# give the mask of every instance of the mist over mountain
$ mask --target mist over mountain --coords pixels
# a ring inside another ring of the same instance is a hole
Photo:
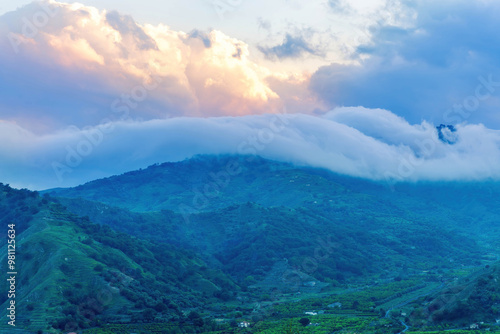
[[[2,143],[6,143],[0,150],[8,162],[1,167],[4,180],[14,186],[38,189],[73,186],[99,178],[106,177],[145,167],[159,161],[180,161],[198,154],[230,154],[257,155],[274,160],[293,163],[297,165],[325,168],[337,173],[389,183],[423,181],[449,181],[497,180],[500,175],[497,166],[500,162],[499,133],[479,125],[462,125],[454,127],[453,143],[441,140],[437,129],[427,122],[417,125],[411,125],[401,118],[386,110],[371,110],[363,108],[340,108],[321,116],[314,116],[297,114],[250,116],[231,118],[177,118],[144,122],[118,122],[84,130],[70,129],[50,135],[37,136],[9,123],[0,123]]]

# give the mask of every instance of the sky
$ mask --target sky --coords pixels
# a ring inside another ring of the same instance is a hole
[[[385,182],[390,185],[396,182],[427,180],[479,180],[500,178],[500,119],[498,111],[500,100],[499,16],[500,2],[485,0],[478,1],[314,0],[306,2],[297,0],[255,1],[240,0],[144,1],[86,1],[67,3],[48,1],[12,1],[0,5],[0,182],[31,189],[66,187],[144,167],[159,162],[183,160],[197,154],[258,154],[271,159],[325,168],[336,172]],[[454,126],[437,129],[440,124]]]

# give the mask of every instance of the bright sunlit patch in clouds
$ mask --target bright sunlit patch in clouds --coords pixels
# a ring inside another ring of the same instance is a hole
[[[101,1],[82,0],[83,4],[45,1],[49,9],[59,11],[27,37],[24,32],[26,18],[33,25],[33,17],[44,12],[38,3],[33,3],[0,17],[0,33],[15,39],[0,41],[3,52],[0,56],[6,77],[18,77],[25,82],[30,82],[39,99],[26,91],[26,84],[11,85],[5,95],[15,93],[22,101],[35,100],[37,107],[28,117],[52,116],[59,128],[73,124],[80,126],[97,124],[104,118],[113,118],[109,107],[116,99],[155,77],[163,80],[159,88],[149,92],[147,100],[130,112],[135,118],[150,119],[184,115],[199,116],[241,115],[259,113],[275,112],[286,107],[289,112],[310,112],[327,109],[309,89],[309,81],[287,80],[301,76],[308,79],[319,66],[335,63],[355,63],[352,57],[358,45],[370,39],[369,26],[375,22],[384,22],[384,12],[392,13],[396,1],[355,2],[314,0],[308,3],[297,1],[242,1],[241,5],[232,7],[221,20],[211,2],[199,0],[189,5],[180,0],[159,4],[146,0],[140,4],[120,4],[115,1]],[[16,120],[16,110],[22,107],[6,98],[0,93],[0,105],[5,111],[4,118]],[[139,24],[135,19],[121,13],[131,13],[140,17]],[[270,22],[267,26],[258,24],[259,20]],[[165,19],[158,21],[159,13],[163,13]],[[271,50],[267,57],[260,50]],[[147,18],[161,23],[149,24]],[[184,31],[164,24],[185,28]],[[97,5],[104,9],[97,9],[88,4]],[[96,110],[90,114],[83,110]]]
[[[24,96],[22,100],[33,100],[34,96],[25,91],[27,81],[32,83],[35,94],[40,94],[39,104],[30,111],[30,117],[51,116],[60,123],[60,127],[71,125],[83,126],[99,124],[104,118],[113,118],[111,107],[117,98],[126,100],[148,82],[155,81],[160,84],[147,91],[147,100],[127,102],[134,117],[145,119],[162,118],[181,115],[194,116],[213,116],[273,113],[283,109],[290,100],[287,90],[281,89],[279,94],[270,87],[269,80],[276,76],[286,82],[286,74],[265,67],[251,60],[249,47],[246,43],[215,30],[205,32],[194,30],[189,33],[174,30],[164,25],[138,24],[132,17],[113,11],[102,11],[79,4],[68,4],[53,2],[44,2],[31,4],[0,18],[0,31],[11,38],[0,41],[2,50],[6,50],[0,57],[6,77],[20,77],[18,84],[8,89]],[[14,111],[19,105],[9,104],[10,98],[3,101],[6,114],[2,115],[5,119],[18,120]],[[42,15],[51,12],[49,19],[28,29],[30,33],[26,34],[26,20]],[[322,104],[314,100],[311,92],[307,107],[312,111]],[[300,85],[307,95],[307,82],[292,81],[289,86]],[[4,91],[0,95],[13,93]]]
[[[65,66],[79,66],[86,63],[96,63],[100,65],[104,65],[104,58],[95,51],[85,39],[79,39],[75,40],[70,36],[71,32],[69,32],[62,36],[50,36],[47,42],[54,50],[59,62]]]

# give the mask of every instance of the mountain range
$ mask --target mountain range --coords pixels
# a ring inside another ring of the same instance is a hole
[[[495,182],[388,184],[344,176],[324,170],[271,161],[255,156],[199,156],[182,162],[157,164],[144,169],[90,182],[73,188],[47,190],[40,193],[13,189],[6,185],[0,186],[0,208],[2,224],[16,226],[18,260],[22,269],[18,278],[18,328],[26,328],[27,332],[65,332],[81,330],[92,333],[107,326],[130,326],[130,332],[142,332],[134,324],[156,324],[149,332],[223,332],[239,321],[250,319],[255,332],[272,332],[272,326],[310,311],[306,307],[324,307],[344,295],[344,310],[360,317],[377,317],[381,309],[408,308],[406,324],[425,330],[446,326],[462,327],[473,321],[494,322],[499,305],[497,274],[500,231],[498,227],[500,184]],[[377,325],[399,327],[398,316]],[[2,309],[6,310],[7,296],[1,296]],[[302,302],[291,305],[291,298],[299,298]],[[325,314],[337,314],[340,310],[331,309]],[[5,257],[0,260],[6,273]],[[299,330],[314,330],[309,325]]]

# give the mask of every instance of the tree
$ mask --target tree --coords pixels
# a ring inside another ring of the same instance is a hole
[[[203,327],[204,323],[203,319],[201,318],[197,318],[193,320],[193,324],[197,327]]]
[[[162,302],[158,302],[155,306],[154,308],[157,312],[161,313],[167,310],[168,308],[169,307]]]
[[[143,319],[147,321],[151,321],[154,320],[156,312],[155,310],[151,308],[148,308],[142,312]]]
[[[300,332],[294,328],[293,329],[292,322],[293,321],[289,321],[287,325],[285,326],[284,331],[285,334],[297,334]]]
[[[299,321],[304,327],[310,324],[310,319],[306,318],[301,318]]]
[[[188,316],[188,319],[193,321],[194,320],[200,318],[201,318],[200,314],[195,311],[191,311]]]

